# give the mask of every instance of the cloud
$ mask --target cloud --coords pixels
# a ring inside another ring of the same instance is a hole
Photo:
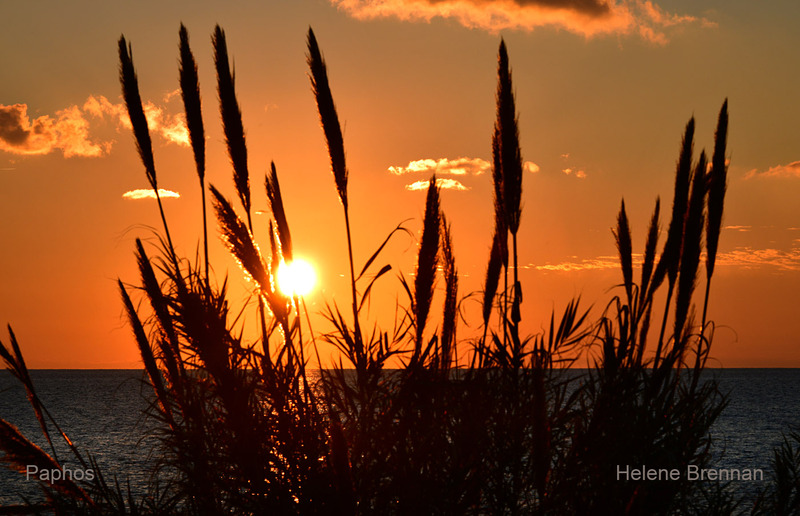
[[[771,248],[755,248],[748,246],[740,246],[731,251],[717,254],[716,265],[722,267],[730,267],[748,270],[770,270],[780,272],[800,272],[800,238],[793,241],[791,248],[787,250],[782,250]],[[599,256],[594,258],[561,262],[562,263],[540,265],[530,264],[519,267],[523,269],[557,272],[572,272],[579,271],[616,269],[620,268],[618,256]],[[642,267],[643,255],[639,253],[633,253],[633,266]],[[705,252],[701,257],[701,264],[705,264]]]
[[[423,159],[409,162],[407,166],[403,167],[399,166],[389,166],[388,171],[396,175],[403,175],[409,173],[419,173],[443,175],[479,175],[491,170],[491,165],[488,161],[478,158],[470,158],[463,157],[451,160],[446,158],[441,158],[437,160],[431,159]]]
[[[536,173],[540,171],[540,167],[535,163],[529,161],[525,161],[523,165],[523,171],[525,172]]]
[[[669,27],[679,25],[690,23],[697,21],[695,17],[684,15],[671,14],[666,12],[662,9],[650,1],[646,1],[640,4],[641,9],[646,17],[651,20],[654,24],[665,27]],[[707,23],[709,21],[703,20]]]
[[[181,92],[180,88],[177,88],[174,90],[166,93],[163,97],[163,102],[165,103],[169,103],[172,99],[177,97],[180,96]]]
[[[469,189],[455,179],[445,178],[437,178],[436,183],[439,188],[444,189],[451,189],[459,191],[464,191]],[[427,180],[421,180],[405,186],[406,189],[412,191],[427,190],[430,182]]]
[[[772,167],[765,171],[760,172],[756,169],[752,169],[745,175],[745,179],[760,178],[769,178],[792,177],[800,177],[800,161],[796,161],[785,165],[780,165]]]
[[[158,135],[167,142],[189,147],[190,143],[184,114],[168,115],[163,108],[148,101],[143,104],[143,108],[150,132]],[[129,130],[133,129],[124,103],[113,104],[105,96],[90,96],[82,108],[93,116],[101,118],[107,115],[121,126]],[[169,102],[174,96],[176,92],[170,92],[164,96],[164,102]]]
[[[615,269],[619,268],[619,262],[618,258],[610,256],[602,256],[592,259],[585,259],[578,261],[564,262],[557,264],[534,265],[532,264],[520,267],[524,269],[532,269],[541,271],[562,272],[571,272],[589,270],[600,270]]]
[[[156,199],[155,191],[152,189],[138,189],[125,192],[122,196],[123,198],[131,200],[150,199]],[[176,192],[159,188],[158,190],[160,198],[180,198],[180,194]]]
[[[720,253],[717,257],[717,264],[721,266],[735,266],[746,269],[769,268],[780,271],[800,271],[800,243],[796,240],[793,247],[787,251],[769,248],[765,249],[755,249],[748,246],[742,247],[738,247],[733,251],[725,253]]]
[[[0,150],[13,154],[26,155],[44,155],[60,150],[65,158],[78,157],[99,157],[108,154],[114,144],[114,140],[100,141],[90,137],[90,130],[92,123],[109,119],[119,127],[131,129],[130,121],[124,103],[113,104],[104,96],[90,96],[82,106],[74,105],[58,111],[53,116],[45,115],[32,119],[28,116],[28,108],[26,104],[0,105]],[[158,135],[167,142],[185,146],[189,145],[188,131],[182,114],[168,115],[163,108],[148,101],[143,106],[151,133]],[[167,100],[173,96],[168,93]]]
[[[403,175],[413,173],[419,173],[427,176],[435,173],[437,176],[446,175],[466,176],[469,175],[480,175],[491,171],[492,163],[480,158],[472,158],[463,157],[455,159],[441,158],[437,160],[433,159],[423,159],[409,162],[407,166],[389,166],[388,171],[395,175]],[[534,173],[539,171],[539,166],[533,162],[527,161],[523,163],[523,170]],[[468,189],[466,187],[457,189]]]
[[[89,140],[89,124],[78,107],[74,106],[56,112],[55,117],[41,116],[31,120],[27,113],[28,107],[25,103],[12,105],[0,105],[0,150],[15,154],[26,155],[43,155],[60,149],[65,157],[81,156],[86,157],[96,157],[107,153],[111,146],[110,142],[93,142]]]
[[[586,173],[582,170],[578,170],[576,171],[571,168],[566,168],[561,171],[566,175],[575,175],[573,176],[579,179],[583,179],[586,178]]]
[[[612,34],[636,34],[649,41],[659,44],[667,43],[666,29],[681,25],[698,23],[705,28],[714,24],[708,20],[666,12],[651,1],[634,0],[397,0],[330,0],[332,4],[358,19],[395,18],[405,21],[420,21],[429,22],[434,18],[454,19],[465,27],[481,29],[494,33],[508,29],[530,31],[542,27],[552,27],[566,30],[587,37]]]
[[[751,230],[753,226],[733,225],[728,225],[730,226],[725,226],[724,229],[734,230],[736,231],[743,232],[747,232]]]

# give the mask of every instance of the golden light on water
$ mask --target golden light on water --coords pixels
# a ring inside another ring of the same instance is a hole
[[[301,296],[307,295],[314,287],[316,280],[316,274],[311,264],[303,259],[295,258],[291,263],[287,264],[282,262],[277,273],[278,286],[283,293],[288,296],[296,295]]]

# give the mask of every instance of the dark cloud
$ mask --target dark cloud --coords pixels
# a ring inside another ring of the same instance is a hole
[[[667,12],[650,0],[329,0],[335,5],[357,19],[392,18],[408,21],[430,21],[435,18],[454,19],[466,27],[486,30],[495,33],[506,29],[529,31],[542,27],[555,27],[588,37],[609,34],[636,35],[657,44],[667,43],[665,29],[679,25],[697,23],[704,27],[714,27],[714,23],[704,19]]]
[[[90,96],[83,106],[74,105],[58,111],[53,116],[45,115],[33,119],[29,116],[27,104],[0,105],[0,151],[22,155],[44,155],[60,149],[66,158],[77,156],[86,157],[96,157],[107,155],[114,141],[98,142],[89,137],[91,123],[105,119],[109,119],[119,127],[130,128],[130,120],[123,103],[114,104],[102,96]],[[166,113],[165,109],[147,101],[143,107],[151,133],[160,135],[165,141],[188,147],[188,133],[182,114],[172,115]]]
[[[508,3],[519,5],[521,7],[542,7],[550,9],[560,9],[573,11],[583,13],[592,16],[605,16],[612,12],[608,2],[601,0],[513,0]],[[478,4],[487,4],[498,3],[493,0],[471,0],[471,3]],[[447,0],[437,0],[438,3]]]
[[[48,117],[41,117],[31,122],[27,115],[27,106],[23,104],[0,105],[0,149],[19,154],[41,154],[49,152],[53,145],[54,136],[51,134],[52,122]]]

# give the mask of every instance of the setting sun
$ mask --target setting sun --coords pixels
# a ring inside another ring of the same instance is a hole
[[[279,289],[286,295],[294,295],[303,296],[308,294],[314,286],[316,281],[316,274],[313,267],[307,261],[298,258],[287,264],[282,262],[279,268],[277,276]]]

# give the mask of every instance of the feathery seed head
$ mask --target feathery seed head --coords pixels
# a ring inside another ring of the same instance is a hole
[[[682,140],[680,156],[677,165],[674,189],[674,195],[672,209],[672,215],[667,234],[667,238],[654,275],[651,291],[659,287],[666,274],[669,279],[670,284],[674,284],[677,277],[682,245],[684,224],[689,197],[689,191],[691,180],[691,166],[693,150],[693,139],[695,122],[693,116],[686,125],[685,132]]]
[[[313,92],[316,100],[323,130],[326,138],[331,164],[331,168],[340,200],[346,209],[348,205],[347,189],[348,173],[346,165],[343,138],[337,113],[328,81],[326,65],[319,48],[313,30],[309,28],[307,42],[308,50],[307,61],[311,74],[310,78]]]
[[[458,277],[453,250],[451,230],[443,213],[441,215],[441,259],[443,266],[443,274],[445,281],[445,297],[441,337],[442,363],[445,368],[449,366],[452,347],[455,341],[457,317],[457,303]]]
[[[501,238],[495,229],[484,285],[482,312],[484,325],[487,325],[490,317],[499,283],[500,274],[503,263],[501,247],[504,245],[499,242]]]
[[[226,40],[224,31],[217,24],[212,40],[214,51],[214,57],[217,76],[220,110],[228,151],[234,171],[234,183],[243,206],[249,218],[251,204],[250,199],[249,174],[247,162],[247,150],[241,112],[235,93],[235,79],[230,67]]]
[[[501,39],[498,62],[497,113],[495,131],[498,135],[500,160],[502,173],[504,214],[509,231],[513,234],[517,233],[521,216],[522,162],[519,140],[518,126],[511,75],[505,43]]]
[[[707,159],[703,150],[693,173],[690,200],[687,207],[680,260],[680,268],[676,301],[675,324],[675,338],[677,342],[682,334],[688,316],[692,295],[695,289],[697,273],[702,245],[702,236],[705,216],[704,212],[706,193],[706,173]]]
[[[492,140],[492,154],[493,160],[492,175],[494,190],[495,228],[493,246],[497,245],[497,252],[499,252],[500,262],[504,267],[508,267],[509,252],[508,249],[508,226],[506,222],[505,209],[505,204],[503,198],[504,181],[500,150],[500,136],[499,127],[495,124]]]
[[[180,54],[179,77],[182,97],[186,116],[186,122],[191,142],[197,171],[201,184],[203,184],[205,173],[205,141],[197,65],[189,45],[188,32],[182,23],[179,34],[180,40],[179,48]]]
[[[422,236],[418,254],[418,260],[414,286],[414,309],[417,327],[417,345],[421,345],[422,335],[428,315],[433,295],[436,272],[438,265],[438,256],[440,228],[440,213],[439,188],[436,184],[435,174],[430,180],[427,194]]]
[[[139,155],[144,165],[148,181],[153,189],[157,191],[157,181],[151,140],[139,90],[137,77],[132,60],[132,46],[126,42],[125,37],[121,36],[118,43],[120,63],[120,80],[123,96],[133,129]]]
[[[258,284],[262,291],[269,292],[271,283],[261,255],[253,241],[252,236],[244,222],[240,219],[227,199],[212,185],[210,189],[213,196],[213,203],[220,225],[220,231],[230,251],[238,261],[243,268]]]
[[[632,254],[632,245],[629,225],[625,209],[624,198],[621,203],[621,207],[618,216],[616,229],[613,231],[619,255],[624,281],[624,285],[629,301],[631,300],[633,281]]]
[[[290,233],[283,203],[275,165],[272,161],[270,172],[266,175],[266,179],[265,183],[267,195],[276,225],[280,243],[281,252],[286,263],[292,262],[292,246]]]
[[[715,147],[709,179],[707,231],[707,252],[706,269],[707,277],[710,278],[713,274],[722,224],[724,199],[727,186],[727,167],[725,154],[726,150],[728,122],[727,98],[720,111],[715,136]]]
[[[650,223],[645,248],[642,270],[640,293],[640,307],[644,305],[642,302],[647,294],[653,270],[655,258],[656,249],[659,233],[660,198],[657,198],[655,208]]]

